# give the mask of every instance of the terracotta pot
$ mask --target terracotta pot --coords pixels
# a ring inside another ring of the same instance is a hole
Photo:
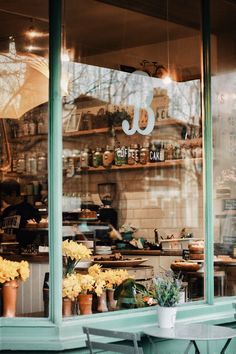
[[[17,297],[18,281],[16,280],[10,280],[12,281],[5,282],[3,285],[2,289],[3,309],[3,317],[15,317],[16,315],[16,303]]]
[[[63,299],[62,310],[63,316],[72,316],[72,300],[66,297],[64,298]]]
[[[107,303],[106,294],[107,296],[105,289],[102,294],[99,296],[98,297],[98,302],[97,311],[100,312],[107,312],[108,310]]]
[[[92,298],[93,300],[92,294],[80,294],[78,295],[78,299],[80,314],[83,315],[92,314]]]
[[[107,301],[108,311],[112,311],[116,310],[117,306],[117,300],[114,299],[114,289],[107,289]]]

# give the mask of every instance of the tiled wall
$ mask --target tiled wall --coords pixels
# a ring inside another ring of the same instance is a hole
[[[94,203],[101,204],[97,192],[97,184],[107,182],[117,183],[117,192],[116,199],[113,205],[117,208],[120,226],[125,223],[130,223],[139,229],[135,236],[139,237],[141,236],[153,241],[154,239],[154,229],[157,228],[160,234],[164,236],[179,233],[184,226],[187,232],[193,232],[194,237],[203,237],[203,203],[202,180],[202,174],[196,173],[194,165],[191,164],[185,167],[165,168],[147,168],[116,172],[92,173],[68,180],[64,185],[64,192],[77,192],[78,194],[86,192],[90,192]]]

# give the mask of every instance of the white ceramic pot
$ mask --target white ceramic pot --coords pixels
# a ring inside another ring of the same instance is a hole
[[[175,307],[163,307],[159,306],[157,307],[157,311],[158,323],[160,328],[173,328],[175,324],[177,308]]]

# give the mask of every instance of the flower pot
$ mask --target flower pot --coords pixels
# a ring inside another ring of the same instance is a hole
[[[98,297],[98,302],[97,311],[100,312],[106,312],[108,311],[107,302],[106,295],[107,297],[106,290],[104,290],[102,294],[99,296]]]
[[[80,313],[81,315],[92,314],[92,298],[93,300],[92,294],[79,294],[78,296],[78,300]]]
[[[2,289],[3,309],[3,317],[15,317],[16,315],[16,303],[17,297],[18,281],[16,280],[10,280],[12,281],[5,282],[3,285]]]
[[[116,310],[117,306],[117,300],[114,299],[114,289],[107,289],[107,303],[108,311],[112,311]]]
[[[157,307],[157,311],[158,323],[160,328],[173,328],[175,324],[177,308],[175,307],[163,307],[159,306]]]
[[[62,310],[63,316],[72,316],[72,300],[67,297],[65,297],[64,299],[63,297],[62,306]]]

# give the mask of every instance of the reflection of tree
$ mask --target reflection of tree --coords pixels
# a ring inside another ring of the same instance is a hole
[[[178,83],[173,81],[170,85],[166,86],[161,79],[151,77],[136,73],[127,73],[116,70],[103,68],[94,66],[76,63],[68,63],[64,69],[69,77],[69,93],[67,97],[67,102],[72,102],[81,95],[90,96],[99,100],[116,105],[127,105],[136,106],[144,108],[148,106],[146,99],[148,96],[153,95],[154,87],[163,90],[163,94],[168,95],[170,99],[170,105],[169,109],[171,117],[179,119],[188,122],[190,121],[190,117],[200,117],[200,105],[199,80]]]

